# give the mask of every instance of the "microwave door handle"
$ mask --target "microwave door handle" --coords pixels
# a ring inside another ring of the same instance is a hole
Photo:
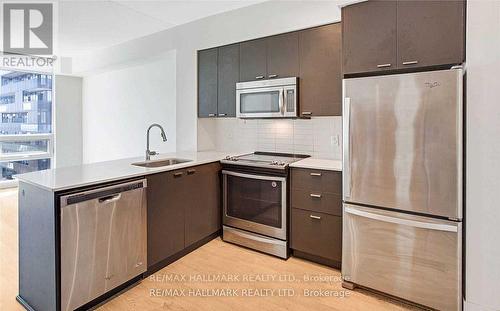
[[[283,107],[284,112],[288,112],[288,107],[287,103],[288,103],[287,95],[287,91],[288,90],[284,89],[283,94],[284,94],[283,98],[284,102],[283,105],[284,109]]]
[[[284,114],[284,89],[281,89],[280,92],[279,96],[280,112],[283,116]]]

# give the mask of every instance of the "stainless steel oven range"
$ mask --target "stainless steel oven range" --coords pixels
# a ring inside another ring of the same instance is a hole
[[[288,258],[288,204],[289,184],[288,180],[289,164],[309,156],[306,155],[282,154],[278,153],[257,152],[236,157],[228,157],[221,161],[223,168],[223,240],[277,256],[283,258]]]

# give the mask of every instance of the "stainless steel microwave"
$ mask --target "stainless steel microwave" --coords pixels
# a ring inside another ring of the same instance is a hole
[[[298,116],[297,77],[286,78],[236,83],[236,115],[240,118],[289,118]]]

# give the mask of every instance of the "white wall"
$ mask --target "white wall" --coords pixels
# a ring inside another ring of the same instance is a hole
[[[260,151],[305,154],[321,158],[326,158],[339,160],[342,158],[341,149],[342,121],[342,117],[316,117],[308,120],[304,119],[295,119],[297,120],[285,119],[281,120],[277,119],[268,120],[262,119],[252,119],[222,118],[211,121],[215,123],[214,135],[211,139],[211,143],[215,145],[215,150],[232,153]]]
[[[55,110],[55,167],[78,165],[82,163],[82,78],[69,76],[55,75],[55,100],[54,104]]]
[[[467,2],[467,140],[466,223],[466,310],[500,310],[500,201],[498,197],[500,186],[500,77],[500,1],[471,0]]]
[[[208,149],[204,142],[209,141],[215,127],[209,124],[197,122],[197,114],[196,51],[201,49],[310,27],[340,21],[340,13],[339,4],[352,1],[271,1],[213,16],[167,30],[74,59],[73,70],[77,73],[85,73],[121,67],[131,61],[173,49],[177,51],[176,87],[177,103],[176,121],[177,125],[177,150],[196,150],[200,144],[203,149]],[[207,128],[197,128],[206,124]]]
[[[158,123],[163,126],[168,138],[168,142],[162,142],[158,129],[151,129],[151,149],[160,152],[173,152],[176,148],[176,97],[175,80],[176,60],[175,51],[171,51],[156,59],[143,64],[138,64],[124,69],[109,71],[84,77],[83,84],[83,162],[87,163],[138,156],[144,156],[146,143],[146,129],[152,123]]]

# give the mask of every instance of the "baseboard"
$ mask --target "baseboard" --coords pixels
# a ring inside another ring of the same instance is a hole
[[[221,235],[221,231],[220,230],[190,245],[179,252],[153,265],[148,267],[148,271],[143,274],[144,279],[145,278],[162,269],[172,263],[183,257],[200,247]]]
[[[314,255],[296,250],[293,250],[292,255],[295,257],[301,258],[310,261],[324,265],[335,268],[340,270],[341,268],[341,262],[339,261],[334,260]]]
[[[136,277],[117,287],[100,296],[95,299],[74,310],[77,311],[94,310],[126,291],[135,286],[139,284],[142,279],[142,274]]]
[[[31,311],[36,311],[35,309],[30,306],[28,302],[27,302],[19,295],[15,297],[17,298],[16,299],[21,306],[23,306],[26,310]]]

